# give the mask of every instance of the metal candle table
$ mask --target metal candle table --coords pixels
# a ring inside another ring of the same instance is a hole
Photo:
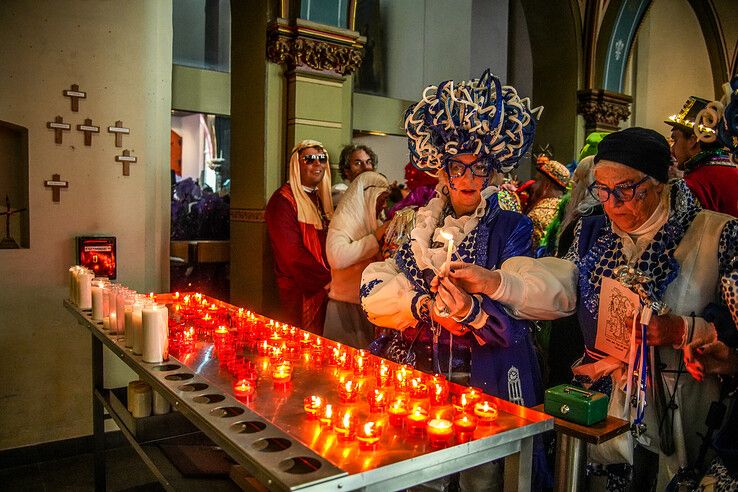
[[[468,441],[453,437],[446,447],[433,447],[426,436],[389,425],[386,414],[370,414],[367,396],[377,385],[374,368],[363,374],[338,362],[330,364],[330,352],[337,344],[292,327],[282,326],[287,354],[280,357],[289,361],[293,369],[291,382],[277,385],[271,376],[271,365],[276,363],[248,330],[272,328],[274,340],[259,339],[278,347],[280,342],[274,321],[249,313],[248,328],[244,328],[243,310],[213,299],[206,300],[220,311],[220,323],[225,323],[237,344],[237,355],[249,360],[258,374],[255,393],[249,398],[237,398],[234,392],[234,377],[224,360],[225,350],[217,332],[197,327],[200,318],[183,316],[173,295],[157,295],[157,301],[168,304],[170,312],[170,343],[172,354],[167,361],[157,364],[146,363],[126,347],[121,336],[104,331],[101,323],[92,322],[89,311],[82,311],[67,300],[64,304],[93,335],[93,421],[96,455],[95,468],[96,488],[105,489],[103,406],[107,408],[102,381],[102,344],[110,349],[238,463],[251,472],[261,483],[274,490],[396,490],[418,484],[500,458],[505,458],[505,489],[510,490],[530,490],[533,437],[553,428],[553,418],[537,411],[486,395],[484,399],[497,406],[498,416],[492,423],[478,426]],[[341,440],[333,430],[308,417],[303,407],[305,398],[315,394],[333,404],[338,412],[349,410],[360,424],[368,418],[382,422],[384,430],[378,443],[368,450],[356,440]],[[350,379],[359,387],[359,394],[355,401],[346,402],[339,398],[339,384]],[[454,410],[449,401],[444,405],[430,407],[425,396],[425,406],[431,416],[452,419]],[[135,442],[127,436],[160,481],[167,487],[166,479],[156,472]],[[325,355],[322,364],[310,359],[319,342]],[[368,366],[377,365],[381,359],[367,355]],[[463,387],[450,383],[451,394],[463,392]],[[189,335],[190,345],[181,346],[183,332]],[[347,354],[352,357],[359,351],[344,346]],[[391,397],[395,392],[387,386],[387,394]],[[396,370],[397,364],[384,361]]]

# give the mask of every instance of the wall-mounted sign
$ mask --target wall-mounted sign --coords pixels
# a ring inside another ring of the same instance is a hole
[[[115,279],[117,274],[116,241],[116,237],[105,237],[83,236],[77,238],[77,264],[84,266],[94,272],[96,277],[106,277],[110,279]]]

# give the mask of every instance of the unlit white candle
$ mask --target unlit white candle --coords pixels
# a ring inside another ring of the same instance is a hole
[[[144,362],[151,363],[157,363],[163,361],[162,327],[162,316],[157,306],[147,306],[142,311],[142,328],[143,336],[142,357]]]
[[[93,321],[101,321],[103,318],[103,310],[104,306],[103,297],[103,286],[101,282],[93,282],[91,289],[92,315]]]
[[[133,311],[132,315],[133,323],[133,338],[132,349],[134,354],[138,355],[142,355],[142,343],[143,339],[142,328],[142,314],[143,304],[139,302],[133,303]]]

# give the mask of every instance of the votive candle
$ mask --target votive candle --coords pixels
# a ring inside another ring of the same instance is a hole
[[[431,445],[435,447],[442,447],[448,444],[454,432],[453,425],[451,421],[444,419],[433,419],[428,421],[426,431]]]
[[[491,423],[492,421],[496,420],[498,414],[498,410],[496,405],[486,400],[478,402],[474,405],[474,415],[478,418],[480,423],[487,424]]]

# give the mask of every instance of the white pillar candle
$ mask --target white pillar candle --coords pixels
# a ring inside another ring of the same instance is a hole
[[[134,334],[133,309],[133,299],[128,298],[124,307],[124,313],[125,319],[124,323],[125,329],[125,336],[124,343],[125,347],[129,348],[133,348]]]
[[[79,293],[79,308],[83,310],[92,309],[91,292],[91,284],[94,274],[88,270],[84,270],[78,275]]]
[[[108,316],[109,321],[108,326],[109,331],[113,334],[117,333],[117,315],[115,311],[111,311],[109,317]]]
[[[92,318],[93,321],[101,321],[103,318],[103,309],[104,305],[103,298],[103,292],[104,290],[103,283],[98,281],[93,281],[91,289]]]
[[[147,417],[151,415],[152,405],[152,392],[151,388],[148,384],[144,383],[142,384],[137,384],[130,388],[130,395],[131,399],[128,403],[129,408],[133,417],[138,418]]]
[[[103,318],[109,316],[110,308],[110,294],[112,290],[112,285],[107,285],[102,288],[103,313]]]
[[[121,287],[118,291],[116,297],[116,302],[115,304],[116,308],[117,326],[116,333],[124,333],[125,325],[125,301],[129,294],[127,288]]]
[[[159,393],[153,390],[153,415],[161,415],[166,414],[170,412],[170,403]]]
[[[168,324],[169,314],[166,305],[159,304],[157,307],[161,315],[161,321],[160,332],[162,340],[162,356],[163,360],[168,360]]]
[[[151,363],[163,362],[162,353],[163,355],[162,337],[161,332],[162,316],[156,305],[145,307],[142,311],[142,328],[143,336],[142,357],[144,362]]]
[[[132,349],[134,354],[138,355],[142,355],[142,343],[143,339],[142,328],[142,314],[143,304],[137,301],[133,305],[132,319],[133,321],[133,338]]]
[[[109,316],[104,316],[102,320],[103,322],[103,330],[108,331],[110,331],[110,320]]]
[[[76,265],[69,268],[69,276],[68,278],[69,282],[68,286],[69,294],[69,300],[76,304],[76,297],[75,293],[76,281],[76,269],[78,268]]]

